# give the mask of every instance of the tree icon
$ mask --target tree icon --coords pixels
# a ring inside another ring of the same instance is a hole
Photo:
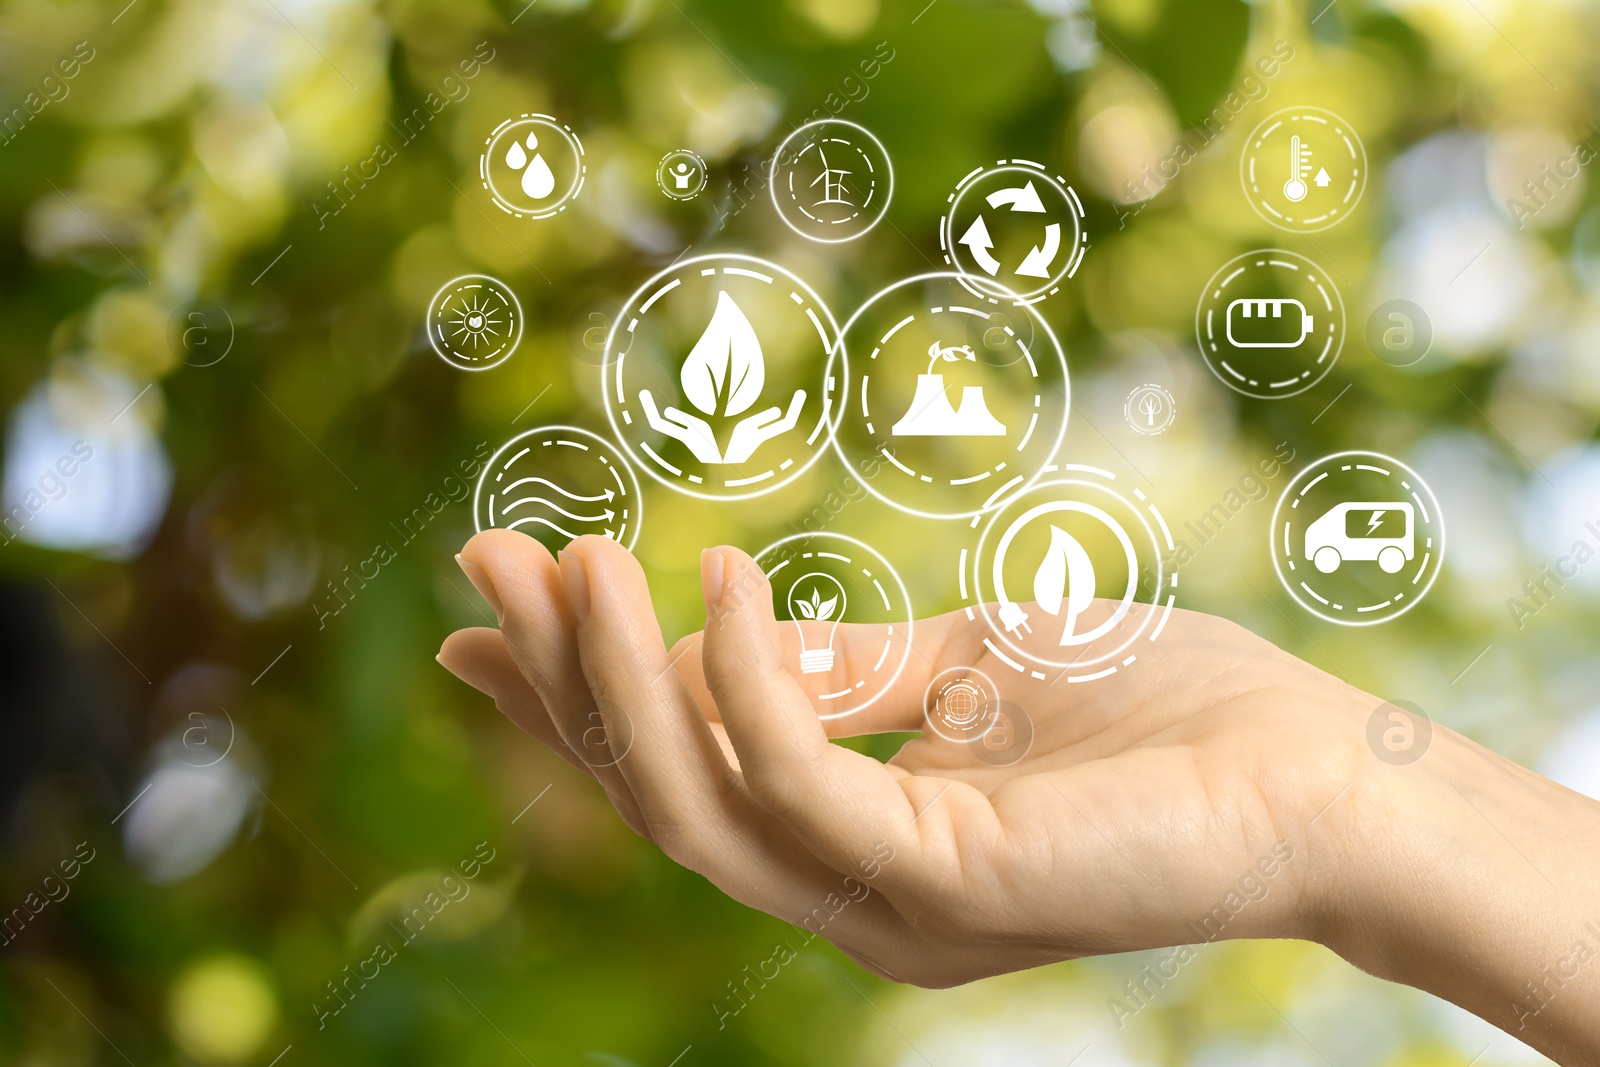
[[[1155,416],[1161,412],[1163,404],[1159,396],[1148,392],[1138,401],[1138,411],[1147,417],[1147,426],[1153,427],[1155,423]]]
[[[1159,384],[1144,384],[1131,391],[1124,405],[1123,414],[1132,429],[1141,435],[1154,435],[1162,433],[1172,424],[1175,414],[1175,401],[1171,394]]]

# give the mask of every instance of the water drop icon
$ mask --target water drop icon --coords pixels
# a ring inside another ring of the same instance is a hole
[[[527,149],[534,150],[531,158],[521,142],[513,142],[507,151],[505,159],[506,165],[514,170],[521,171],[521,190],[534,200],[541,200],[549,196],[555,189],[555,180],[552,170],[537,150],[538,142],[536,132],[530,132],[526,139]]]
[[[517,218],[546,218],[564,209],[580,193],[586,174],[583,146],[573,130],[549,115],[528,113],[506,119],[490,133],[477,160],[480,181],[498,208]]]

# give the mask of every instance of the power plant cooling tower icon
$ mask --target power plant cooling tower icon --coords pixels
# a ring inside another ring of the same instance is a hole
[[[918,375],[915,393],[907,412],[892,426],[891,435],[898,436],[954,437],[1004,436],[1008,430],[988,410],[982,386],[963,386],[959,407],[953,409],[946,395],[943,375],[933,373],[933,369],[941,360],[952,363],[962,360],[976,362],[976,355],[969,346],[942,347],[936,340],[928,349],[930,360],[928,372]]]

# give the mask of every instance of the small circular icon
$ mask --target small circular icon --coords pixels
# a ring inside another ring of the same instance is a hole
[[[839,349],[845,360],[847,402],[838,423],[834,447],[852,470],[881,466],[883,471],[862,483],[869,492],[904,512],[930,518],[964,518],[992,508],[1036,478],[1062,442],[1071,406],[1066,360],[1051,329],[1032,307],[1021,305],[1006,310],[1028,319],[1031,344],[1018,332],[975,307],[961,277],[945,273],[914,276],[880,291],[858,309],[843,329]],[[988,340],[975,344],[967,340],[975,332]]]
[[[501,364],[513,354],[522,337],[523,319],[521,307],[513,291],[504,283],[492,277],[473,274],[456,278],[441,287],[431,301],[428,313],[428,332],[430,343],[438,355],[452,365],[465,370],[485,370]]]
[[[772,157],[769,186],[773,203],[781,219],[799,235],[824,243],[836,243],[856,238],[872,229],[883,218],[893,193],[893,169],[884,146],[870,131],[854,123],[837,119],[823,119],[801,126],[784,139]]]
[[[606,344],[608,336],[621,307],[615,300],[601,299],[587,301],[579,306],[569,319],[567,332],[569,349],[574,357],[587,364],[594,366],[604,366],[606,361]]]
[[[1203,290],[1196,312],[1196,335],[1203,358],[1220,381],[1244,395],[1266,399],[1293,396],[1313,386],[1329,372],[1340,354],[1347,328],[1342,298],[1326,272],[1303,255],[1276,249],[1263,249],[1235,257],[1216,272]]]
[[[1375,308],[1367,323],[1366,336],[1369,347],[1378,358],[1391,366],[1404,367],[1420,362],[1429,352],[1433,338],[1431,321],[1426,313],[1419,305],[1407,300],[1396,299],[1387,301]]]
[[[992,680],[983,672],[971,667],[952,667],[939,672],[930,682],[924,694],[924,717],[927,728],[940,737],[956,743],[967,743],[977,740],[994,725],[1000,699],[998,691]]]
[[[629,298],[608,336],[603,384],[610,423],[632,458],[654,479],[682,493],[708,499],[743,499],[779,489],[809,468],[829,445],[841,405],[847,363],[831,364],[838,333],[832,314],[808,285],[775,264],[748,256],[725,254],[683,260],[654,276]]]
[[[896,682],[910,653],[914,621],[909,597],[899,574],[879,552],[861,541],[837,533],[797,534],[769,545],[754,557],[771,584],[775,613],[781,625],[784,659],[811,693],[822,719],[837,718],[861,710],[879,699]],[[853,632],[842,638],[838,632],[841,624],[849,623]]]
[[[1241,176],[1247,200],[1262,218],[1280,228],[1301,233],[1325,230],[1345,218],[1360,200],[1367,180],[1367,159],[1360,139],[1343,119],[1331,112],[1313,106],[1281,110],[1265,118],[1251,133],[1241,158]]]
[[[1272,518],[1271,543],[1274,565],[1285,588],[1303,608],[1328,621],[1351,626],[1373,625],[1403,615],[1426,595],[1440,572],[1445,546],[1445,526],[1436,499],[1421,477],[1396,459],[1376,453],[1353,451],[1328,456],[1304,468],[1285,488]]]
[[[568,426],[549,426],[530,430],[510,440],[497,451],[481,473],[474,497],[474,518],[477,531],[493,528],[521,530],[556,550],[583,534],[600,534],[632,549],[638,538],[642,515],[642,499],[637,478],[611,443],[588,431]]]
[[[1141,641],[1156,640],[1175,601],[1177,578],[1174,543],[1165,520],[1140,489],[1125,495],[1115,486],[1115,474],[1095,468],[1070,464],[1046,469],[1046,478],[989,515],[973,519],[975,531],[983,523],[975,545],[961,554],[960,586],[969,620],[982,616],[994,637],[985,643],[1001,661],[1040,680],[1082,682],[1104,677],[1136,661]]]
[[[657,183],[663,193],[673,200],[691,200],[705,189],[708,179],[708,170],[704,159],[688,149],[679,149],[668,153],[659,162],[656,174]]]
[[[581,191],[586,172],[583,147],[575,132],[549,115],[529,113],[504,121],[489,135],[479,161],[480,181],[498,207],[517,218],[537,219],[548,217],[564,209]]]
[[[1369,748],[1383,762],[1396,766],[1407,766],[1420,760],[1430,748],[1433,731],[1432,721],[1421,708],[1408,701],[1397,700],[1384,703],[1374,710],[1367,723],[1366,736]]]
[[[236,335],[234,323],[226,309],[209,300],[192,300],[179,305],[169,318],[167,326],[169,349],[186,364],[195,367],[209,367],[218,363],[231,351]]]
[[[1062,282],[1076,272],[1087,246],[1084,209],[1076,191],[1059,176],[1052,176],[1042,165],[1024,160],[1003,160],[992,168],[972,170],[949,196],[947,214],[941,222],[940,239],[946,263],[959,273],[970,292],[990,301],[1032,304],[1058,291]]]
[[[994,705],[989,717],[989,726],[984,732],[968,741],[967,745],[975,757],[985,763],[998,767],[1012,766],[1025,758],[1031,749],[1035,734],[1034,725],[1031,718],[1021,706],[1011,701],[999,700]]]
[[[1172,426],[1175,416],[1175,401],[1170,392],[1158,384],[1145,384],[1135,388],[1129,395],[1124,405],[1124,414],[1131,427],[1138,433],[1149,436],[1159,435]]]

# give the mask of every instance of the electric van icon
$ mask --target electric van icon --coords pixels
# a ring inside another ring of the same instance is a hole
[[[1348,502],[1337,505],[1312,522],[1306,529],[1304,555],[1323,574],[1334,573],[1345,561],[1376,561],[1381,570],[1389,574],[1397,573],[1415,554],[1415,529],[1413,504],[1406,502]]]

